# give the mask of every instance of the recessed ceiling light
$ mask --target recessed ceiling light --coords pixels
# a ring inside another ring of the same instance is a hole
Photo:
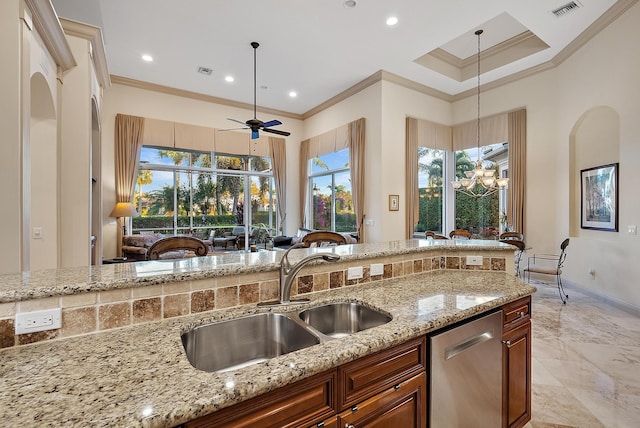
[[[398,18],[394,16],[391,17],[390,17],[386,20],[386,24],[389,26],[393,26],[397,24],[398,22]]]
[[[143,61],[150,62],[154,61],[152,56],[148,54],[145,54],[141,57]]]
[[[347,8],[353,8],[357,5],[357,1],[355,0],[345,0],[343,3],[344,7]]]
[[[225,81],[230,83],[235,81],[233,80],[235,80],[233,76],[229,75],[225,76]]]
[[[289,93],[289,97],[293,98],[297,97],[297,92],[293,91],[290,91]]]

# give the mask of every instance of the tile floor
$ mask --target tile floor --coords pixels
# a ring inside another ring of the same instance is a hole
[[[566,305],[561,304],[555,285],[535,283],[538,291],[533,297],[532,384],[532,421],[524,428],[567,428],[572,427],[589,428],[594,427],[623,428],[640,427],[640,317],[628,313],[572,289],[565,290],[570,297]]]

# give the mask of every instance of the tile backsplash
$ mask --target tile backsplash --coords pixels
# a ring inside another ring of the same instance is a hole
[[[193,281],[182,281],[149,286],[102,291],[0,304],[0,349],[54,339],[87,334],[124,327],[129,325],[188,315],[213,310],[277,299],[279,294],[278,271],[244,274]],[[292,289],[292,295],[298,295],[442,269],[458,269],[496,271],[506,271],[507,261],[502,254],[495,257],[485,257],[481,266],[466,266],[465,256],[433,256],[425,254],[414,253],[389,257],[310,266],[303,269]],[[15,313],[62,307],[62,325],[61,329],[15,336]],[[347,281],[347,269],[354,266],[363,266],[363,278]],[[376,263],[383,264],[383,275],[370,275],[370,265]]]

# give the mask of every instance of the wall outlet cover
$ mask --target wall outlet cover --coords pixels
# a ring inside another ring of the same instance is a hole
[[[350,280],[363,278],[363,266],[358,266],[360,267],[356,267],[348,268],[347,273],[347,280]]]
[[[481,266],[483,263],[483,256],[479,256],[467,255],[466,258],[466,265],[469,266]]]
[[[384,271],[384,265],[381,263],[377,263],[375,264],[371,264],[370,267],[370,275],[372,276],[376,276],[383,275]]]
[[[35,311],[16,314],[15,329],[15,334],[17,335],[37,332],[62,328],[61,327],[61,308],[47,310]]]

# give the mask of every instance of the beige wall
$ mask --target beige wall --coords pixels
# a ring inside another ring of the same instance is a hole
[[[0,272],[15,272],[21,269],[21,217],[22,213],[21,204],[21,131],[20,127],[21,119],[20,106],[21,78],[20,74],[21,66],[19,62],[14,60],[8,61],[3,60],[0,69],[0,91],[2,98],[0,105],[0,128],[2,132],[2,167],[0,167],[0,182],[3,183],[2,198],[3,206],[12,208],[0,210],[0,232],[3,244],[0,248]],[[15,1],[2,1],[0,5],[0,50],[4,58],[20,58],[20,31],[23,25],[19,19],[19,3]]]

